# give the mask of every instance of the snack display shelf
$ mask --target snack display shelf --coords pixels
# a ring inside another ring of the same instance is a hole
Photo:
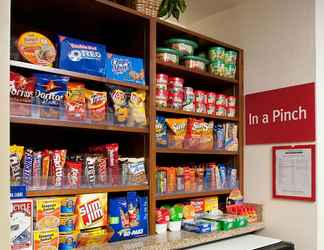
[[[213,190],[197,192],[183,192],[165,193],[158,193],[157,196],[156,200],[162,201],[163,200],[174,200],[179,199],[194,198],[211,196],[220,195],[226,195],[230,194],[231,190],[229,189],[224,189],[222,190]]]
[[[238,155],[239,153],[235,151],[224,151],[226,150],[208,151],[193,150],[185,149],[178,149],[170,148],[164,147],[166,148],[161,147],[157,147],[156,151],[157,153],[166,154],[194,154],[213,155]]]
[[[156,108],[156,110],[157,112],[173,114],[188,116],[195,117],[202,117],[204,118],[213,119],[225,121],[232,121],[237,122],[239,118],[235,117],[228,117],[222,116],[210,115],[206,113],[190,112],[188,111],[178,110],[170,108]]]
[[[43,72],[57,74],[71,77],[72,78],[78,80],[88,80],[97,82],[107,84],[125,87],[136,89],[144,90],[148,90],[148,86],[141,85],[139,84],[135,84],[112,80],[102,77],[95,76],[87,74],[75,72],[67,70],[51,67],[42,66],[24,62],[13,60],[10,61],[10,66],[15,67]]]
[[[131,191],[144,191],[149,189],[148,185],[126,185],[122,186],[118,186],[102,187],[97,187],[93,188],[89,187],[88,188],[68,189],[62,189],[42,190],[38,190],[28,191],[27,193],[27,197],[33,197],[52,196],[73,195],[81,194],[102,193],[124,192]]]
[[[148,133],[148,128],[125,127],[115,126],[116,125],[101,124],[87,123],[74,121],[60,120],[37,118],[18,116],[11,116],[9,121],[13,124],[36,125],[45,126],[75,128],[83,129],[100,130],[112,131],[130,133],[139,133],[144,134]]]
[[[240,82],[238,81],[239,80],[222,77],[212,74],[208,72],[195,70],[187,68],[184,66],[170,63],[166,63],[161,61],[157,61],[157,67],[161,73],[163,71],[169,72],[173,74],[176,72],[178,76],[180,76],[190,78],[197,78],[201,80],[213,81],[213,85],[217,86],[219,84],[217,83],[233,84],[237,84]]]

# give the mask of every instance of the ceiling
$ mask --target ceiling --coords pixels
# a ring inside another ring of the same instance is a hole
[[[217,14],[215,13],[220,12],[233,7],[242,3],[243,2],[248,1],[246,0],[186,0],[187,5],[187,9],[183,18],[183,22],[188,25],[198,21],[210,15]]]

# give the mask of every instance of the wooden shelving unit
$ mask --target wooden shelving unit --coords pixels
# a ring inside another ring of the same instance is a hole
[[[64,142],[64,135],[68,135],[74,141],[69,141],[68,146],[102,143],[105,139],[118,140],[120,147],[135,155],[145,155],[149,184],[138,186],[116,186],[105,188],[87,188],[64,190],[31,191],[27,193],[28,197],[71,195],[83,193],[140,191],[148,193],[149,199],[149,226],[151,235],[155,233],[155,217],[156,203],[160,201],[194,198],[214,195],[227,196],[231,190],[221,190],[187,193],[179,193],[158,195],[156,191],[156,167],[159,163],[160,158],[167,157],[171,159],[184,159],[188,156],[199,157],[206,155],[217,161],[218,157],[230,160],[238,170],[240,187],[243,191],[243,83],[243,50],[236,47],[160,20],[143,15],[138,12],[105,0],[64,0],[48,1],[36,0],[26,1],[12,0],[11,17],[12,35],[15,37],[25,31],[45,31],[51,34],[60,34],[106,45],[110,52],[144,58],[145,63],[146,81],[146,86],[111,80],[104,78],[60,69],[35,65],[20,61],[13,52],[10,63],[13,70],[31,73],[36,72],[43,72],[69,76],[72,79],[91,84],[99,89],[106,85],[112,85],[136,89],[145,90],[147,94],[146,103],[146,109],[148,124],[147,128],[138,128],[120,127],[103,124],[80,123],[76,122],[18,117],[11,117],[11,144],[25,143],[29,145],[33,136],[28,130],[36,131],[37,137],[46,140],[60,140]],[[236,122],[239,126],[239,152],[180,150],[156,147],[155,130],[155,123],[157,112],[166,116],[193,117],[200,117],[210,120]],[[235,96],[237,100],[237,114],[235,118],[222,117],[170,109],[156,109],[155,102],[156,73],[163,73],[184,78],[186,86]],[[213,75],[207,72],[191,70],[183,66],[164,63],[156,60],[156,48],[162,45],[165,40],[172,37],[182,37],[196,40],[202,48],[219,45],[238,52],[237,74],[235,79],[229,79]],[[65,128],[74,133],[64,134]],[[62,136],[55,136],[58,132]],[[110,136],[105,136],[108,131]]]

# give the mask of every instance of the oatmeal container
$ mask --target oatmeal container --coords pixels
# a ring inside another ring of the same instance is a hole
[[[192,40],[182,39],[173,38],[166,41],[165,44],[168,47],[177,50],[180,54],[184,56],[187,55],[193,55],[194,51],[194,49],[196,49],[198,48],[198,44]]]
[[[178,51],[174,49],[164,48],[157,48],[157,59],[161,61],[166,63],[170,63],[179,64],[179,56],[180,56]]]

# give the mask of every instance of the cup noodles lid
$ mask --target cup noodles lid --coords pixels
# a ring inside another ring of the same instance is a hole
[[[97,227],[106,226],[108,222],[107,215],[107,193],[98,193],[96,194],[83,194],[77,196],[76,207],[76,212],[78,216],[78,220],[76,224],[76,230],[88,229]]]

